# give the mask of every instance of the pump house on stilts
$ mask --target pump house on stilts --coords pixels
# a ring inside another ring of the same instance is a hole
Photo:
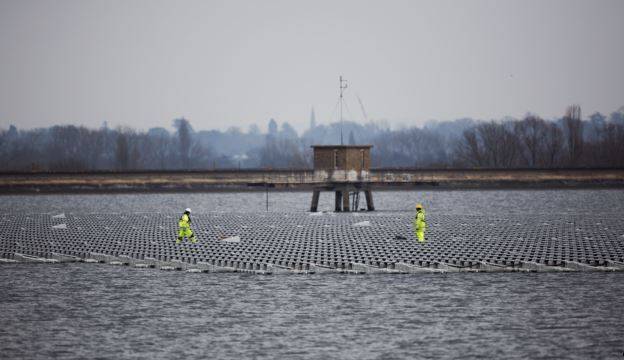
[[[335,212],[341,212],[358,211],[361,191],[365,194],[368,211],[374,211],[373,196],[369,186],[370,152],[372,145],[312,145],[314,153],[314,177],[317,184],[314,189],[310,211],[314,212],[318,211],[318,204],[321,191],[331,191],[335,193]]]

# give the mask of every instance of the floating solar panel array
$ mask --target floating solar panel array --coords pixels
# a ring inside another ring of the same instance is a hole
[[[541,215],[537,217],[516,215],[501,217],[466,215],[429,214],[425,244],[416,242],[411,227],[413,214],[406,212],[360,213],[214,213],[193,215],[192,226],[199,243],[176,244],[178,214],[66,214],[0,215],[0,262],[103,262],[111,264],[195,272],[216,271],[242,271],[260,273],[308,273],[331,272],[360,273],[399,273],[473,271],[607,271],[624,270],[624,218],[597,216]]]

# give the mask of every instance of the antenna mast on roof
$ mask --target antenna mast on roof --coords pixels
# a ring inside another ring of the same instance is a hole
[[[340,144],[344,146],[343,137],[343,90],[347,88],[347,81],[342,78],[342,76],[339,77],[340,85],[340,136]]]

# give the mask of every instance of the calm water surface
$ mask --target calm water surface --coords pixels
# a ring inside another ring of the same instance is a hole
[[[194,274],[137,269],[97,264],[20,264],[0,266],[0,358],[311,358],[370,359],[407,358],[621,358],[624,347],[624,273],[518,273],[504,274],[342,275],[264,276],[241,274]],[[429,212],[454,213],[512,214],[527,211],[536,216],[546,213],[572,214],[578,211],[580,203],[585,211],[614,216],[623,212],[623,190],[584,190],[580,191],[484,191],[390,192],[376,193],[376,207],[389,210],[410,210],[416,200],[424,202]],[[112,212],[173,212],[190,205],[199,212],[220,211],[261,211],[265,205],[263,193],[223,194],[80,195],[0,196],[0,213]],[[270,193],[270,211],[305,211],[311,198],[309,193]],[[330,210],[332,201],[328,192],[322,206]]]
[[[539,214],[549,213],[570,214],[589,211],[593,212],[617,214],[624,210],[624,190],[519,190],[459,191],[382,191],[374,192],[374,200],[377,211],[413,211],[417,202],[422,202],[428,212],[448,214],[466,214],[503,215],[520,213]],[[267,196],[262,192],[247,192],[245,193],[191,193],[135,194],[76,195],[22,195],[0,196],[0,213],[56,213],[60,212],[81,213],[178,212],[187,207],[191,207],[195,213],[217,212],[257,212],[266,210]],[[268,192],[268,211],[289,211],[304,212],[308,210],[311,202],[311,192]],[[331,192],[322,192],[319,205],[319,211],[333,211],[334,201]],[[359,208],[365,208],[364,194]]]

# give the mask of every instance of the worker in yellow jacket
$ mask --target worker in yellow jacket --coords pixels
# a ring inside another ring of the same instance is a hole
[[[421,204],[416,204],[416,214],[413,221],[413,227],[414,233],[418,240],[418,242],[425,242],[425,229],[426,227],[425,212]]]
[[[189,239],[192,243],[196,243],[197,241],[195,238],[194,234],[190,228],[191,220],[190,216],[191,212],[191,208],[186,208],[183,214],[179,220],[179,228],[178,237],[175,244],[180,244],[185,237]]]

